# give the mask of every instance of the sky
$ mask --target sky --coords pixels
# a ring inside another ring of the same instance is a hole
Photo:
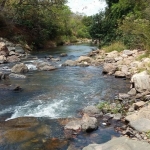
[[[67,6],[68,5],[71,9],[72,11],[76,13],[76,12],[83,13],[84,13],[88,16],[98,13],[100,9],[101,10],[104,9],[106,5],[105,0],[68,0]]]

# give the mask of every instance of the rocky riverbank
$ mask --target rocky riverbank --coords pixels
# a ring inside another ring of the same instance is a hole
[[[90,145],[84,150],[100,148],[106,150],[117,148],[123,149],[127,148],[132,150],[138,148],[142,148],[138,145],[142,145],[143,149],[149,148],[149,144],[148,144],[150,136],[150,120],[149,116],[150,112],[149,110],[150,104],[149,105],[150,95],[150,78],[149,74],[150,60],[149,58],[144,58],[140,60],[138,59],[146,52],[135,50],[125,50],[121,52],[114,51],[106,54],[104,50],[94,50],[86,56],[81,56],[76,60],[68,60],[59,67],[70,66],[79,66],[84,67],[91,66],[103,66],[103,75],[112,75],[117,78],[121,78],[131,80],[131,90],[127,93],[119,93],[117,97],[111,102],[102,103],[97,106],[89,106],[85,108],[81,111],[81,118],[71,119],[70,121],[66,121],[61,127],[64,126],[65,139],[69,139],[83,132],[91,132],[96,130],[100,126],[113,126],[115,130],[119,132],[121,135],[126,137],[114,139],[107,143],[102,145]],[[56,69],[55,64],[61,60],[61,57],[66,57],[68,54],[62,53],[59,58],[53,58],[53,56],[46,56],[42,62],[36,60],[39,60],[35,56],[35,61],[30,64],[25,64],[20,61],[25,60],[28,55],[24,49],[21,45],[15,44],[1,38],[0,47],[0,53],[1,63],[3,66],[0,75],[1,80],[4,80],[8,78],[26,78],[26,74],[23,74],[31,70],[46,71],[51,71]],[[4,137],[10,141],[12,140],[10,136],[14,133],[13,128],[9,130],[12,134],[8,133],[7,128],[4,128],[3,133]],[[24,135],[30,139],[30,134],[26,136],[26,130],[22,124],[21,127],[23,131],[19,131],[16,135],[16,143],[20,134],[25,134]],[[1,85],[2,88],[7,88],[16,91],[21,90],[20,86],[10,86]],[[10,63],[12,67],[10,68],[4,65]],[[13,120],[6,122],[8,127],[9,122],[13,122]],[[40,135],[46,134],[41,131]],[[46,131],[43,131],[49,133],[49,132],[46,127]],[[39,126],[39,130],[42,130]],[[36,135],[32,136],[36,138]],[[114,144],[117,147],[113,147]],[[21,140],[25,141],[26,139]],[[18,124],[17,129],[18,131]],[[66,140],[65,143],[66,146]]]
[[[115,120],[119,120],[125,124],[121,127],[115,127],[116,130],[122,134],[121,135],[129,138],[122,138],[112,139],[111,141],[104,144],[92,144],[82,149],[85,150],[93,150],[95,149],[110,150],[115,148],[132,150],[137,149],[150,149],[150,144],[146,144],[150,142],[150,120],[149,116],[150,112],[150,106],[149,102],[150,98],[150,77],[149,73],[150,67],[150,58],[144,58],[140,59],[140,57],[145,55],[145,51],[131,50],[125,50],[121,52],[113,51],[109,53],[105,53],[105,51],[101,50],[96,50],[91,52],[88,56],[80,56],[77,60],[73,61],[68,60],[62,65],[67,66],[76,66],[103,65],[103,74],[112,75],[117,78],[130,79],[131,85],[131,90],[127,93],[119,93],[114,102],[112,103],[101,104],[100,108],[102,112],[98,112],[97,107],[92,106],[87,108],[88,112],[82,111],[90,116],[92,112],[92,117],[96,112],[96,116],[102,116],[103,124],[108,125],[110,124],[110,120],[114,119]]]

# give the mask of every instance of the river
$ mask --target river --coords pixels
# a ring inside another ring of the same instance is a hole
[[[96,67],[92,66],[86,67],[62,67],[61,64],[68,59],[76,60],[79,56],[88,54],[92,50],[96,49],[96,47],[84,44],[85,45],[75,45],[65,46],[54,48],[50,50],[45,50],[34,52],[25,60],[22,61],[27,65],[31,65],[37,56],[38,61],[50,61],[45,58],[49,55],[51,55],[58,58],[61,53],[67,53],[68,56],[64,57],[61,57],[61,61],[55,62],[50,62],[59,69],[50,72],[46,71],[41,71],[33,70],[26,74],[27,78],[23,79],[11,79],[6,81],[2,81],[2,83],[7,85],[11,84],[20,85],[23,90],[20,92],[14,92],[6,89],[0,90],[0,116],[1,120],[6,122],[10,122],[14,119],[20,117],[33,117],[37,118],[41,126],[46,124],[46,126],[53,125],[54,128],[59,125],[58,124],[55,126],[55,121],[51,121],[57,119],[64,118],[68,118],[79,117],[79,112],[85,107],[89,105],[97,104],[103,101],[113,100],[115,96],[120,92],[125,92],[129,89],[129,85],[127,81],[121,79],[117,79],[111,76],[106,76],[102,75],[102,67],[100,66]],[[96,131],[92,134],[101,134],[100,138],[95,138],[96,142],[101,143],[110,139],[112,135],[119,135],[112,129],[105,130],[102,128],[98,128],[100,129]],[[72,143],[76,143],[78,146],[85,145],[92,142],[87,138],[92,135],[87,134],[83,133],[85,134],[80,135],[73,140],[71,140]],[[12,150],[16,148],[19,150],[23,150],[23,148],[19,148],[17,140],[16,143],[6,144],[2,144],[1,150],[8,149]],[[45,150],[54,149],[56,148],[44,148],[37,142],[37,147],[41,150]],[[57,132],[52,135],[57,137]],[[87,142],[82,143],[82,139]],[[54,133],[55,129],[52,129]],[[66,147],[61,149],[67,149]],[[35,144],[32,148],[34,149]],[[46,137],[48,136],[48,131]],[[43,133],[42,136],[43,139]]]

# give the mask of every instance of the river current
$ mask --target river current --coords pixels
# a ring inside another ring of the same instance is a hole
[[[76,60],[79,56],[88,54],[92,50],[96,49],[96,47],[84,44],[86,45],[75,45],[65,46],[54,48],[50,50],[46,50],[34,52],[25,60],[22,61],[29,66],[32,65],[36,58],[38,58],[38,61],[51,61],[46,59],[47,56],[51,55],[55,57],[59,57],[61,53],[67,53],[68,56],[64,57],[61,57],[61,61],[51,63],[59,69],[52,71],[40,71],[34,70],[30,71],[26,74],[27,78],[23,79],[17,79],[13,78],[6,81],[1,81],[1,83],[9,85],[10,84],[20,85],[23,91],[19,92],[15,92],[7,89],[0,90],[0,116],[1,120],[9,120],[20,117],[33,117],[54,119],[61,118],[68,118],[77,117],[80,110],[89,105],[97,104],[103,101],[113,100],[115,96],[120,92],[124,92],[128,91],[129,87],[128,81],[121,79],[117,79],[112,76],[106,76],[102,75],[102,67],[100,66],[96,67],[92,66],[86,67],[62,67],[61,64],[68,59]],[[8,68],[12,65],[7,64]],[[2,70],[3,66],[2,64],[1,68]]]

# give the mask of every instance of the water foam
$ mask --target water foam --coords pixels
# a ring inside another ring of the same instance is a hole
[[[12,119],[20,117],[30,117],[28,116],[37,117],[44,117],[57,118],[61,118],[62,116],[63,110],[64,112],[66,108],[64,106],[64,101],[62,100],[54,100],[50,102],[47,102],[40,100],[36,101],[29,101],[25,104],[21,106],[18,106],[16,107],[14,112],[11,117],[6,120],[6,121]]]

